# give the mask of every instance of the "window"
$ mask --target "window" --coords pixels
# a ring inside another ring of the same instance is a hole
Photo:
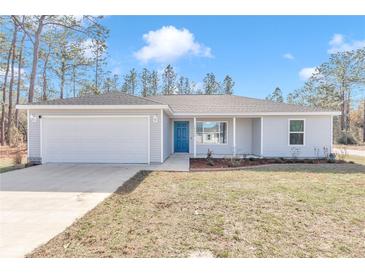
[[[289,120],[289,145],[304,145],[304,120]]]
[[[201,122],[197,122],[196,135],[196,142],[199,144],[226,144],[227,142],[227,122],[221,122],[209,121],[205,122],[199,121]]]

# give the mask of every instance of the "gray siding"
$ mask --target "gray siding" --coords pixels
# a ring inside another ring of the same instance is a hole
[[[171,143],[171,120],[165,112],[164,111],[163,118],[163,149],[163,155],[165,161],[172,152],[171,151],[172,146]]]
[[[257,155],[261,155],[261,118],[256,118],[252,119],[252,154]]]
[[[151,162],[161,162],[161,121],[160,112],[162,111],[158,110],[30,110],[29,113],[30,117],[29,122],[29,158],[36,161],[40,160],[40,122],[39,115],[150,115],[150,139],[151,137],[150,150]],[[158,117],[157,122],[153,122],[153,117],[155,115]]]
[[[331,125],[332,121],[331,116],[272,116],[268,117],[264,117],[263,127],[264,137],[263,144],[264,142],[263,151],[264,156],[273,157],[291,157],[292,155],[291,149],[294,147],[289,145],[288,138],[288,119],[305,119],[305,146],[293,146],[299,149],[300,152],[298,157],[315,157],[314,148],[319,148],[321,152],[321,156],[323,156],[323,147],[326,147],[330,150],[332,146],[331,143]]]
[[[237,155],[248,154],[252,154],[252,136],[253,138],[252,129],[253,119],[249,118],[236,118],[236,153]],[[231,133],[233,134],[233,129]]]

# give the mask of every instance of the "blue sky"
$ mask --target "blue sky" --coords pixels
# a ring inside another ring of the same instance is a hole
[[[227,74],[231,75],[235,81],[235,94],[263,98],[278,86],[286,94],[303,85],[304,79],[310,75],[313,68],[328,59],[330,52],[356,48],[365,45],[365,17],[345,16],[109,16],[103,19],[103,23],[110,29],[110,37],[107,42],[110,56],[109,69],[117,74],[124,74],[133,67],[140,71],[144,67],[160,70],[169,63],[173,65],[178,73],[188,77],[196,82],[201,82],[206,73],[214,72],[220,81]]]

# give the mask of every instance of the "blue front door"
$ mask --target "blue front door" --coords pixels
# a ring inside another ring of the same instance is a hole
[[[174,124],[174,152],[189,152],[189,122],[187,121],[175,121]]]

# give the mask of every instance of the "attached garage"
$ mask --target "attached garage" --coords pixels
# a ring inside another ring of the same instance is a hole
[[[150,116],[125,116],[112,115],[90,116],[64,116],[50,115],[41,117],[40,133],[41,155],[42,163],[150,163]]]

